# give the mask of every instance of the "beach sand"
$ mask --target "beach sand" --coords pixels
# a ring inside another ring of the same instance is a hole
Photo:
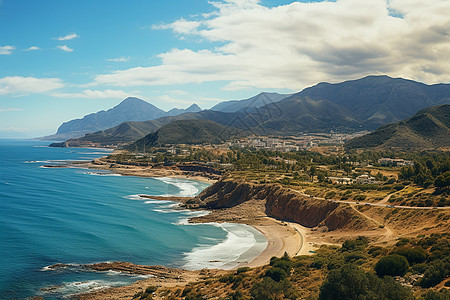
[[[211,210],[209,214],[204,216],[191,218],[189,222],[198,223],[236,223],[249,225],[260,231],[267,238],[267,246],[265,250],[251,260],[241,262],[234,268],[247,267],[255,267],[267,265],[272,257],[282,257],[286,252],[289,256],[306,255],[313,255],[314,245],[308,241],[308,235],[312,233],[309,229],[298,224],[277,220],[266,215],[264,201],[258,200],[250,200],[231,208],[216,210]],[[192,271],[180,269],[179,277],[175,278],[153,277],[138,281],[127,286],[108,288],[84,294],[76,295],[75,299],[130,299],[135,294],[150,285],[154,285],[166,287],[183,286],[190,282],[195,282],[207,276],[226,274],[227,270],[208,270]],[[173,170],[155,169],[137,166],[127,166],[113,167],[109,164],[96,162],[78,163],[74,167],[107,170],[126,176],[157,177],[167,177],[188,179],[211,183],[211,184],[217,181],[200,175],[196,176],[189,176]],[[185,203],[190,197],[164,197],[146,196],[152,199],[174,201]],[[115,269],[114,264],[110,264],[111,270]]]
[[[100,158],[92,161],[78,162],[71,162],[70,167],[102,170],[106,170],[116,174],[119,174],[125,176],[148,177],[156,178],[161,177],[166,177],[188,179],[212,184],[216,182],[219,176],[214,174],[207,174],[200,172],[188,172],[168,167],[154,168],[150,166],[122,165],[108,162]]]

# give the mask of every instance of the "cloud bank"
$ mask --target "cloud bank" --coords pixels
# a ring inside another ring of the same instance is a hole
[[[94,83],[115,86],[146,86],[227,81],[225,89],[260,88],[284,88],[296,90],[321,81],[335,82],[364,76],[370,74],[384,74],[408,78],[429,83],[450,82],[450,76],[450,0],[431,0],[426,2],[415,0],[346,0],[315,2],[296,2],[271,8],[265,7],[257,0],[228,0],[211,2],[216,8],[216,12],[187,20],[182,18],[172,23],[153,26],[154,29],[169,29],[179,37],[216,43],[216,47],[202,50],[174,49],[159,55],[161,61],[159,65],[118,70],[108,74],[98,75]]]
[[[65,86],[61,79],[57,78],[39,78],[31,77],[12,76],[0,78],[0,95],[9,95],[20,96],[29,94],[44,93],[57,89],[61,88]]]

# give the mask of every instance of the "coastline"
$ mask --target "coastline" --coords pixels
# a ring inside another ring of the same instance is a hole
[[[141,280],[129,285],[118,287],[111,287],[71,296],[77,299],[115,299],[127,297],[131,297],[149,285],[155,285],[167,287],[172,287],[199,280],[206,274],[210,275],[225,274],[230,271],[243,267],[255,268],[269,264],[271,257],[280,257],[286,252],[289,256],[306,255],[312,255],[313,245],[306,242],[310,230],[298,224],[276,220],[266,215],[264,205],[261,201],[249,201],[232,208],[216,210],[209,210],[207,215],[189,218],[189,223],[220,223],[243,224],[251,226],[263,234],[267,242],[266,248],[256,256],[246,253],[252,258],[248,260],[241,256],[236,260],[231,262],[235,267],[223,269],[205,269],[194,271],[180,269],[177,278],[172,278],[156,276]],[[105,163],[98,159],[91,162],[75,163],[71,164],[71,167],[104,170],[125,176],[132,176],[156,178],[167,177],[194,180],[212,184],[218,181],[198,174],[185,174],[173,170],[155,169],[139,166],[126,166],[114,167],[109,163]],[[173,201],[183,204],[193,197],[173,197],[138,195],[151,199]],[[103,267],[109,270],[123,272],[122,268],[112,263]],[[135,268],[130,268],[127,272],[134,274]],[[151,269],[155,266],[143,266]],[[129,265],[136,266],[129,263],[122,263]]]
[[[241,204],[235,207],[216,210],[208,210],[209,214],[198,217],[193,217],[189,219],[189,223],[226,223],[243,224],[251,226],[263,234],[267,241],[267,246],[260,254],[249,261],[238,261],[238,265],[230,270],[242,267],[257,267],[267,265],[273,256],[280,257],[286,252],[289,256],[306,255],[313,255],[314,245],[307,241],[307,236],[311,233],[310,229],[295,223],[283,221],[267,216],[264,211],[264,204],[253,200]],[[161,196],[139,195],[141,197],[158,200],[176,201],[182,204],[186,203],[192,197],[167,197]]]
[[[107,171],[124,176],[131,176],[142,177],[157,178],[164,177],[184,179],[188,179],[211,184],[215,183],[218,179],[213,176],[209,176],[201,172],[189,172],[167,168],[154,168],[146,166],[126,165],[120,165],[108,162],[106,162],[102,158],[91,161],[75,162],[71,162],[69,166],[77,168],[81,168]]]

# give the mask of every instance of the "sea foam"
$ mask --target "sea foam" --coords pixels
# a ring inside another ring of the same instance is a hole
[[[201,245],[195,248],[190,252],[185,254],[185,263],[184,268],[194,270],[205,268],[210,268],[231,269],[236,267],[241,263],[247,263],[260,254],[267,247],[267,241],[261,233],[252,227],[247,225],[226,223],[222,224],[215,224],[211,223],[211,225],[219,226],[227,232],[227,238],[222,242],[213,246],[203,246]]]

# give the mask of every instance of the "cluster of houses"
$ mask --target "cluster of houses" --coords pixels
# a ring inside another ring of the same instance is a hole
[[[378,163],[383,166],[413,166],[415,162],[402,159],[401,159],[382,158],[378,160]]]
[[[261,136],[263,137],[251,137],[234,141],[228,143],[228,146],[236,146],[244,148],[253,148],[259,150],[269,150],[274,151],[289,152],[298,151],[302,149],[307,149],[318,146],[318,144],[312,141],[305,141],[301,142],[297,141],[289,140],[288,141],[275,138],[267,137]]]
[[[376,180],[377,179],[373,177],[366,174],[359,176],[355,179],[347,177],[328,177],[328,178],[332,183],[339,184],[379,184],[380,182]]]

